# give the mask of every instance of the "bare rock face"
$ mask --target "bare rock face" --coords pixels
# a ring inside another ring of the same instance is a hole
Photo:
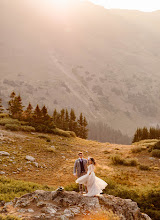
[[[136,203],[131,200],[127,199],[123,199],[109,195],[103,195],[95,197],[88,197],[81,195],[76,192],[74,192],[58,191],[60,190],[49,192],[41,190],[38,190],[33,193],[27,194],[19,198],[16,198],[10,203],[3,204],[0,210],[4,215],[10,214],[21,217],[23,219],[61,219],[65,220],[70,219],[80,219],[81,216],[87,215],[91,212],[103,209],[107,210],[111,210],[118,215],[120,220],[152,220],[149,216],[141,213],[139,208]]]

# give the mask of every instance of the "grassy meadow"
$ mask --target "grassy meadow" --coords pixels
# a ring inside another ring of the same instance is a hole
[[[153,157],[152,153],[155,144],[159,140],[146,140],[130,145],[120,145],[87,140],[71,137],[67,137],[50,134],[44,134],[32,132],[28,133],[21,131],[13,131],[5,130],[2,126],[0,129],[0,151],[7,151],[11,156],[0,156],[0,170],[6,173],[1,175],[0,184],[1,200],[9,201],[13,198],[32,191],[39,189],[53,190],[62,185],[67,190],[77,190],[78,188],[75,182],[76,179],[73,175],[73,168],[75,160],[79,151],[83,151],[85,159],[91,156],[95,158],[97,162],[96,170],[95,171],[97,176],[105,180],[108,184],[104,192],[110,194],[124,198],[130,198],[137,202],[143,211],[148,213],[155,220],[159,218],[160,214],[158,201],[160,201],[160,161],[158,157]],[[25,159],[26,155],[34,157],[37,164],[30,162]]]

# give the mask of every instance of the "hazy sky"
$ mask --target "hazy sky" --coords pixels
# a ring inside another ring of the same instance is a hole
[[[88,0],[94,3],[96,3],[102,5],[107,8],[113,8],[130,9],[135,9],[145,11],[149,11],[160,10],[160,0]]]

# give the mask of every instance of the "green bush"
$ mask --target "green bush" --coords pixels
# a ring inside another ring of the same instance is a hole
[[[21,131],[30,132],[34,132],[35,130],[35,128],[31,126],[21,126],[20,129]]]
[[[71,137],[76,137],[76,136],[75,132],[71,131],[65,131],[69,134],[70,134]]]
[[[79,185],[75,183],[73,183],[71,184],[66,186],[63,188],[67,191],[74,191],[78,192],[79,190]]]
[[[29,123],[24,121],[20,121],[21,125],[24,125],[25,126],[29,124]]]
[[[28,182],[20,181],[7,178],[1,177],[0,178],[0,201],[4,200],[2,201],[8,202],[14,199],[15,197],[19,197],[27,193],[29,193],[34,192],[34,191],[39,189],[46,190],[50,191],[54,189],[52,188],[47,187],[49,186],[44,186],[39,184]]]
[[[56,135],[67,137],[71,137],[70,133],[67,132],[69,131],[60,130],[62,129],[54,128],[56,129],[52,129],[52,133]]]
[[[9,118],[9,115],[6,113],[0,113],[0,119],[3,118]]]
[[[146,170],[146,171],[150,170],[150,167],[149,166],[140,164],[139,167],[140,170]]]
[[[18,119],[6,118],[0,118],[0,125],[5,126],[7,124],[15,124],[20,125],[21,124],[20,121],[16,120]]]
[[[160,150],[156,149],[152,151],[152,156],[155,157],[160,158]]]
[[[21,126],[17,124],[5,124],[5,129],[13,131],[19,131],[21,128]]]

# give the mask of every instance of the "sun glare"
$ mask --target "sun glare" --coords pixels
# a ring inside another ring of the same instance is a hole
[[[69,0],[47,0],[48,2],[49,3],[54,5],[55,7],[60,8],[66,8],[68,6]]]

